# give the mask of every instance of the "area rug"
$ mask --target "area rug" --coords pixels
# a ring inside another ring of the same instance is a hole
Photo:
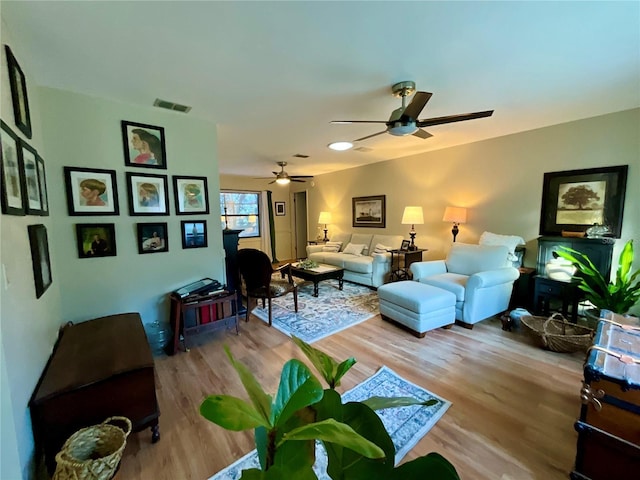
[[[380,410],[376,412],[379,416],[392,439],[396,450],[395,463],[399,462],[435,424],[444,414],[450,406],[450,402],[404,379],[384,365],[371,377],[342,395],[343,402],[354,401],[363,401],[373,396],[394,397],[411,397],[423,400],[436,399],[437,403],[431,406],[413,406]],[[259,468],[258,451],[254,450],[208,479],[210,480],[235,480],[239,479],[244,469],[253,468]],[[319,480],[331,480],[326,472],[327,462],[327,456],[323,446],[316,441],[316,462],[313,468]]]
[[[298,289],[298,314],[295,313],[293,295],[289,294],[273,299],[272,310],[272,323],[274,327],[289,336],[295,335],[309,344],[369,319],[379,313],[378,297],[376,292],[367,287],[344,281],[343,290],[339,290],[337,280],[328,280],[319,283],[319,297],[313,297],[313,282],[303,282]],[[268,306],[262,308],[260,300],[257,307],[251,312],[262,320],[268,323]]]

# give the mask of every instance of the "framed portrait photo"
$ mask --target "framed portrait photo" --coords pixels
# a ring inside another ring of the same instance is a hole
[[[409,240],[402,240],[401,246],[400,249],[402,251],[407,251],[409,250],[410,242]]]
[[[46,180],[46,175],[44,159],[38,154],[36,158],[37,162],[38,177],[39,183],[39,188],[41,204],[41,210],[40,214],[43,216],[48,216],[49,214],[48,194]]]
[[[167,198],[168,184],[166,175],[143,174],[127,172],[126,175],[128,199],[129,203],[129,213],[133,216],[156,215],[169,215],[169,208]]]
[[[167,223],[137,223],[137,232],[138,250],[140,254],[164,252],[168,252],[168,237]]]
[[[47,231],[44,225],[40,224],[38,225],[29,225],[28,230],[33,269],[36,298],[40,298],[52,283],[52,276],[48,243]]]
[[[38,176],[38,164],[37,159],[38,155],[36,150],[21,139],[20,142],[20,149],[22,173],[24,180],[24,184],[26,196],[25,210],[27,214],[34,215],[42,215],[42,205],[40,189],[40,184]]]
[[[184,215],[209,214],[209,209],[208,196],[207,177],[172,176],[173,180],[176,215]]]
[[[164,128],[162,127],[127,121],[121,121],[125,161],[125,165],[129,166],[162,169],[167,169]]]
[[[628,165],[545,173],[544,177],[540,223],[540,235],[561,235],[563,230],[573,232],[583,232],[595,224],[608,226],[613,237],[620,238],[621,233],[628,167]]]
[[[21,216],[25,215],[25,205],[26,197],[24,186],[23,169],[21,165],[20,144],[19,139],[6,123],[1,121],[0,140],[1,145],[0,154],[0,164],[2,173],[1,198],[2,213],[5,214]]]
[[[64,167],[68,212],[70,216],[111,215],[119,215],[116,175],[114,170],[95,169],[72,167]]]
[[[275,202],[275,215],[278,216],[285,216],[286,214],[285,202]]]
[[[181,221],[181,232],[183,249],[196,248],[203,248],[207,247],[207,232],[206,221],[202,220],[195,220],[191,221]]]
[[[116,256],[116,246],[115,227],[113,223],[101,223],[99,224],[76,224],[76,234],[78,254],[79,258],[90,258],[112,256]]]
[[[13,108],[16,127],[22,131],[27,138],[32,139],[32,133],[29,106],[26,83],[26,79],[24,74],[9,46],[5,45],[9,78]]]
[[[352,223],[353,227],[370,227],[385,228],[386,224],[386,195],[378,195],[380,196],[356,197],[352,198]]]

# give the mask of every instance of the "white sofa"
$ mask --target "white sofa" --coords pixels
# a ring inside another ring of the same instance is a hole
[[[383,235],[342,233],[332,235],[331,242],[342,242],[339,252],[324,251],[326,248],[324,244],[306,246],[308,259],[321,263],[337,266],[344,268],[344,279],[353,282],[377,288],[388,281],[391,269],[391,253],[375,253],[374,251],[377,245],[383,245],[392,249],[399,249],[404,237],[400,235]],[[366,246],[361,255],[355,255],[343,252],[349,243],[362,245]]]
[[[454,243],[445,260],[414,262],[410,267],[414,280],[454,293],[456,297],[455,318],[469,328],[478,322],[507,309],[515,280],[519,277],[519,271],[511,265],[508,247]]]

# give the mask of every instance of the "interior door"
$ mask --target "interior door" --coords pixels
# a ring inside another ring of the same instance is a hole
[[[307,232],[307,191],[294,192],[293,202],[294,200],[294,214],[295,252],[295,258],[297,259],[306,258],[306,247],[308,239]]]

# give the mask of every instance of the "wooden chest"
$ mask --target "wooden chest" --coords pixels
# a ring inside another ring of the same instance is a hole
[[[582,405],[580,419],[576,422],[575,427],[579,434],[578,438],[575,468],[570,477],[574,479],[606,480],[615,479],[640,478],[640,328],[622,328],[611,323],[601,321],[598,326],[594,342],[590,349],[584,369],[584,383],[581,392]]]
[[[135,432],[151,427],[153,441],[159,440],[158,418],[160,414],[156,397],[153,358],[139,314],[130,313],[105,317],[65,327],[37,386],[30,404],[36,445],[43,451],[47,468],[51,474],[55,468],[55,456],[69,436],[81,428],[97,424],[114,415],[125,416],[131,420]]]

